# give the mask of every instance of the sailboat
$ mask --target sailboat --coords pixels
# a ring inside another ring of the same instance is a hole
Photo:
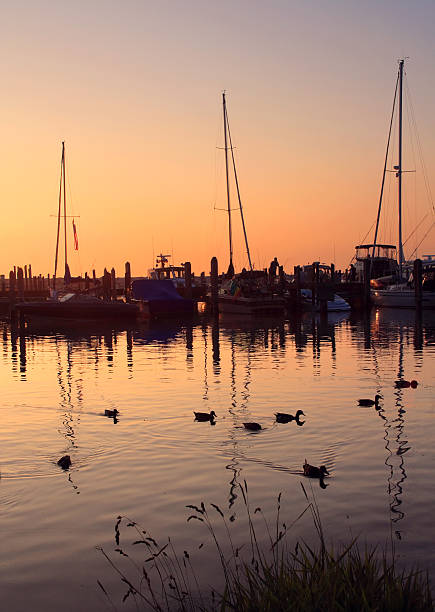
[[[382,279],[375,279],[371,281],[371,298],[374,305],[379,307],[406,308],[412,308],[416,306],[415,292],[411,275],[408,280],[404,278],[405,265],[406,263],[404,254],[402,234],[402,175],[404,171],[402,166],[403,136],[403,87],[404,59],[400,59],[394,98],[393,109],[391,117],[389,133],[380,198],[373,245],[364,245],[372,250],[371,256],[372,278],[374,277],[373,268],[377,263],[377,255],[379,259],[381,248],[394,253],[395,246],[391,245],[382,245],[377,243],[383,191],[387,166],[388,154],[396,102],[398,96],[398,159],[394,169],[398,183],[398,259],[397,266],[392,268],[394,282],[383,287]],[[435,295],[434,286],[435,262],[431,259],[425,262],[424,271],[422,306],[426,308],[435,308]],[[368,249],[366,254],[370,256]],[[358,248],[362,248],[361,244]]]
[[[17,303],[16,308],[22,319],[33,322],[61,321],[78,322],[85,320],[97,321],[110,319],[127,318],[135,318],[139,316],[139,306],[119,301],[105,301],[94,296],[70,291],[71,276],[67,258],[67,221],[65,162],[65,143],[62,141],[61,167],[58,211],[57,220],[57,233],[54,270],[51,295],[50,299],[43,301]],[[65,259],[64,288],[62,292],[57,291],[57,272],[61,224],[62,218],[64,223],[64,255]],[[73,220],[74,243],[77,248],[78,243],[75,225]]]
[[[221,285],[218,298],[218,308],[220,313],[233,314],[280,316],[285,313],[285,302],[282,296],[278,295],[269,284],[267,272],[260,270],[254,270],[251,258],[248,241],[237,174],[226,103],[226,93],[222,92],[226,181],[229,247],[229,264],[224,280]],[[238,202],[249,266],[249,270],[244,269],[241,273],[235,274],[233,259],[233,245],[230,184],[229,151],[231,152],[231,159]]]

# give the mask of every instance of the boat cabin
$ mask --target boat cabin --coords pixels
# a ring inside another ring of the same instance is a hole
[[[373,279],[390,276],[396,276],[399,270],[398,266],[395,246],[387,244],[364,244],[355,246],[356,251],[355,258],[355,281],[363,282],[364,272],[364,261],[368,259],[371,261],[371,278]]]
[[[184,264],[177,266],[170,264],[168,259],[170,255],[159,254],[156,259],[156,267],[152,268],[148,270],[148,278],[155,280],[172,280],[176,286],[184,286],[185,271]]]

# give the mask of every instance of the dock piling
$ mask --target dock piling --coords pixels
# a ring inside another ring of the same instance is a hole
[[[192,298],[192,281],[191,262],[187,261],[184,265],[185,287],[185,298],[190,299]]]
[[[211,270],[210,274],[211,278],[211,298],[213,313],[217,315],[218,309],[218,261],[216,257],[211,258]]]

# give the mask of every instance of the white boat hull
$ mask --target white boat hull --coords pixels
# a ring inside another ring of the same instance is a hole
[[[371,291],[372,304],[378,307],[395,308],[416,308],[415,290],[407,288],[405,289],[395,287],[384,289],[377,289]],[[422,291],[422,308],[427,309],[435,309],[435,292],[429,291]]]

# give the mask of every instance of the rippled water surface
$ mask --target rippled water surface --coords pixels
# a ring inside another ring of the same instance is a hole
[[[187,521],[186,504],[217,503],[233,517],[232,528],[243,538],[244,522],[239,484],[247,480],[252,506],[261,506],[267,518],[273,521],[277,494],[282,491],[283,514],[289,525],[307,505],[300,484],[313,488],[328,539],[344,542],[357,535],[365,543],[393,544],[401,561],[435,568],[435,551],[433,467],[435,463],[434,433],[435,314],[426,312],[420,321],[413,312],[375,312],[369,321],[351,318],[305,319],[284,323],[202,319],[192,325],[162,325],[133,329],[30,330],[20,335],[5,323],[1,326],[0,481],[0,591],[9,612],[54,610],[111,609],[96,581],[102,581],[117,605],[125,590],[97,547],[114,554],[116,516],[126,514],[162,541],[170,535],[180,548],[196,549],[206,539],[200,522]],[[331,474],[325,489],[300,474],[305,457],[313,465],[325,464]],[[302,408],[304,423],[276,424],[274,411],[293,413]],[[306,515],[292,528],[295,537],[312,538],[313,525]],[[214,571],[210,546],[206,544],[202,550],[204,574],[210,581]],[[379,409],[358,407],[356,399],[377,394],[383,394]],[[215,410],[217,424],[194,422],[193,411]],[[399,378],[419,380],[417,389],[397,389],[393,382]],[[65,472],[55,463],[63,454],[71,455],[72,468]],[[260,422],[264,430],[253,433],[242,428],[245,421]],[[118,423],[104,415],[105,409],[119,409]],[[128,599],[122,609],[134,609]]]

